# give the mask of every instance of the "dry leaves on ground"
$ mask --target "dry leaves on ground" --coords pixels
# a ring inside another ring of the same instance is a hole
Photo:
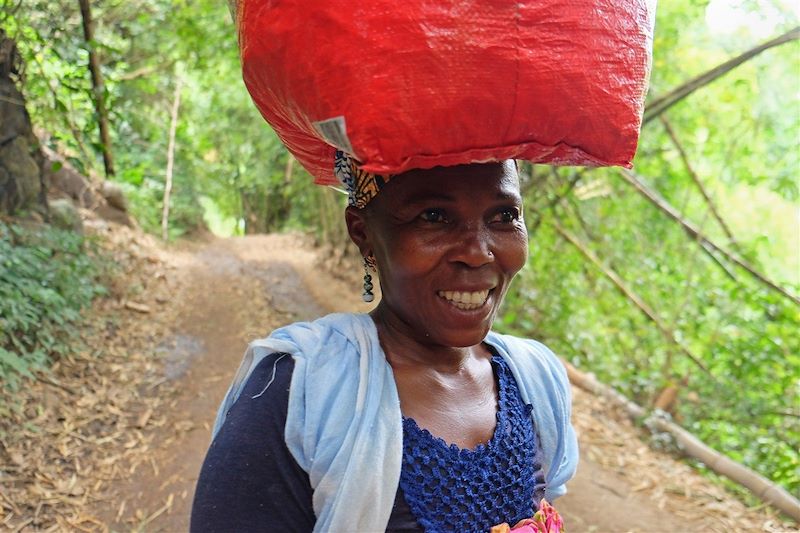
[[[165,411],[175,394],[171,384],[165,379],[155,351],[156,339],[165,338],[171,310],[169,295],[181,290],[180,281],[170,271],[170,265],[162,260],[158,247],[147,237],[122,227],[99,225],[95,230],[119,271],[108,297],[96,302],[79,334],[82,349],[55,362],[50,372],[41,373],[18,390],[0,392],[0,487],[0,529],[12,531],[91,531],[107,529],[96,517],[87,513],[91,503],[101,501],[107,488],[140,468],[154,468],[147,460],[148,451],[153,445],[152,429],[166,422]],[[130,300],[150,309],[149,320],[141,320],[140,309],[131,310]]]

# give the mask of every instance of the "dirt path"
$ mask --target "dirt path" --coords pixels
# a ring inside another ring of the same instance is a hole
[[[292,321],[310,319],[335,311],[367,311],[357,289],[314,267],[316,255],[301,238],[292,236],[258,236],[239,239],[215,240],[194,249],[169,252],[172,271],[183,281],[173,296],[177,316],[168,336],[158,340],[165,377],[173,383],[175,394],[163,415],[167,422],[155,428],[148,458],[123,482],[117,483],[102,503],[96,504],[95,514],[114,531],[138,530],[175,532],[186,531],[197,474],[209,441],[210,428],[218,405],[238,365],[248,340],[267,334],[273,328]],[[662,531],[730,531],[750,529],[751,524],[769,532],[771,516],[755,514],[669,457],[649,450],[640,440],[636,430],[594,398],[576,391],[576,421],[584,452],[577,478],[569,486],[570,494],[556,503],[571,532]]]
[[[110,499],[115,505],[98,511],[102,520],[114,530],[128,530],[131,526],[148,531],[186,531],[197,474],[209,442],[210,428],[218,406],[240,361],[248,341],[268,334],[270,330],[292,321],[313,319],[330,312],[350,310],[368,310],[355,292],[337,281],[310,268],[316,259],[303,239],[293,236],[257,236],[244,239],[216,240],[197,249],[172,253],[173,266],[183,279],[183,289],[175,295],[178,311],[173,333],[158,343],[162,347],[165,377],[173,381],[178,395],[171,405],[168,420],[157,432],[154,443],[163,443],[152,448],[149,464],[139,468],[126,482],[119,485]]]

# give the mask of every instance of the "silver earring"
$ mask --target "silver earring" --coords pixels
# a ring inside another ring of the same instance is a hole
[[[363,301],[368,303],[374,301],[374,295],[372,292],[373,286],[371,282],[372,278],[369,272],[370,265],[367,259],[368,258],[364,258],[364,268],[365,272],[364,281],[364,291],[362,295]]]

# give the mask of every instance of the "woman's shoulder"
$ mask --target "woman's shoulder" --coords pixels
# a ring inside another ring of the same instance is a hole
[[[498,351],[500,355],[516,364],[521,364],[526,366],[535,365],[556,373],[565,375],[565,368],[561,360],[554,354],[552,350],[543,343],[533,339],[498,333],[492,331],[487,336],[486,341]]]
[[[375,328],[369,315],[350,313],[332,313],[312,321],[296,322],[274,330],[267,338],[251,341],[250,348],[269,348],[275,351],[284,351],[297,355],[309,355],[320,352],[319,347],[324,346],[328,348],[334,347],[341,349],[350,345],[354,346],[373,336]],[[330,349],[321,351],[330,354]]]

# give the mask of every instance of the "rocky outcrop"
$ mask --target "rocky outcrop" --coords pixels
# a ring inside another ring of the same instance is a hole
[[[75,169],[67,160],[57,153],[43,145],[45,179],[49,186],[48,194],[51,199],[68,199],[77,207],[90,211],[96,216],[108,221],[133,227],[137,226],[135,221],[128,211],[128,202],[120,185],[109,181],[103,181],[98,185]]]
[[[92,188],[90,180],[79,172],[62,157],[45,146],[41,149],[43,150],[45,161],[44,168],[45,180],[49,187],[49,195],[57,197],[66,197],[73,201],[77,207],[92,209],[99,202],[99,197]]]
[[[48,220],[57,226],[78,231],[82,230],[81,209],[85,209],[89,216],[97,216],[109,221],[135,227],[135,222],[128,212],[128,203],[120,186],[107,181],[97,185],[79,172],[57,153],[40,143],[33,130],[23,95],[16,86],[21,69],[20,58],[13,40],[8,38],[0,27],[0,214],[11,214],[27,212],[29,217],[36,220]],[[48,207],[48,197],[52,200]]]
[[[46,211],[46,188],[42,171],[43,157],[39,149],[39,143],[32,130],[23,95],[16,87],[15,80],[20,71],[20,58],[13,40],[8,38],[0,28],[0,212],[11,213],[21,210],[37,210]]]
[[[83,221],[75,205],[69,200],[61,198],[51,201],[49,206],[50,220],[52,225],[59,228],[73,231],[77,233],[83,233]]]

